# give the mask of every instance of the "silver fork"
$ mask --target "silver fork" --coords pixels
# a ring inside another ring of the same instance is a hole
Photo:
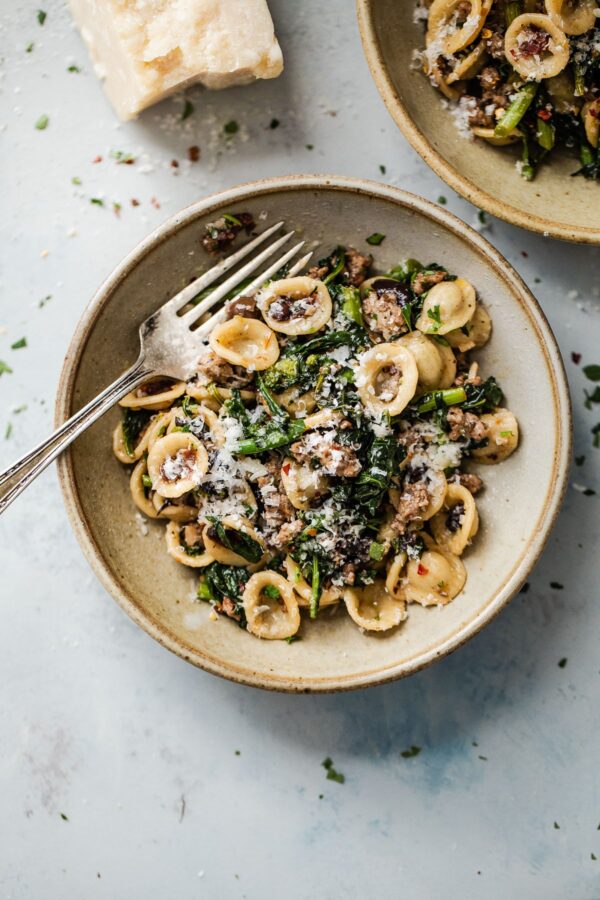
[[[278,222],[217,264],[179,292],[142,323],[139,330],[140,352],[137,361],[114,382],[63,424],[50,436],[0,475],[0,514],[5,511],[14,499],[81,434],[119,400],[146,380],[155,376],[162,376],[185,380],[193,374],[189,361],[200,355],[205,340],[211,331],[226,315],[226,305],[192,331],[192,327],[200,318],[249,277],[255,275],[252,281],[236,293],[230,302],[255,291],[301,251],[305,242],[296,243],[262,271],[261,266],[293,237],[293,230],[267,244],[257,254],[211,291],[209,295],[188,311],[180,312],[199,292],[208,288],[280,230],[284,223]],[[289,275],[299,274],[313,254],[307,253],[290,267]]]

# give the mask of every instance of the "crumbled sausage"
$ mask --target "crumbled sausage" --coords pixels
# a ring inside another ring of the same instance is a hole
[[[545,31],[533,25],[529,25],[522,29],[519,35],[517,48],[511,50],[511,55],[516,59],[520,57],[528,58],[541,55],[544,51],[548,49],[550,42],[550,35]]]
[[[448,435],[449,441],[455,441],[463,439],[467,439],[475,441],[480,441],[484,439],[486,435],[485,426],[478,416],[470,412],[466,412],[457,406],[449,407],[447,415],[447,421],[450,428]]]
[[[424,271],[420,272],[416,275],[412,284],[412,288],[415,294],[419,296],[427,291],[435,285],[445,280],[447,273],[443,270],[435,270],[433,271]]]
[[[400,496],[396,510],[396,515],[391,523],[391,527],[394,532],[399,535],[404,534],[410,525],[422,522],[422,515],[429,505],[430,502],[429,493],[426,486],[422,481],[411,483],[405,483],[402,494]]]
[[[312,267],[307,271],[306,276],[317,280],[321,280],[328,275],[330,270],[328,266],[321,266],[317,265],[317,266]]]
[[[269,546],[279,549],[294,538],[303,525],[295,517],[295,510],[281,485],[279,462],[275,458],[267,460],[265,464],[269,474],[259,477],[257,483],[259,492],[262,503],[261,524],[266,534],[266,540]]]
[[[269,305],[268,314],[274,321],[281,322],[287,322],[293,319],[307,318],[315,314],[317,310],[318,299],[315,291],[307,297],[294,297],[286,295],[280,296]]]
[[[254,217],[249,213],[237,213],[230,216],[223,216],[215,222],[206,225],[206,233],[201,242],[206,251],[212,255],[218,254],[228,249],[242,229],[249,233],[255,228]]]
[[[410,301],[410,296],[406,287],[399,282],[389,279],[378,279],[373,285],[362,301],[362,311],[367,326],[371,333],[380,335],[386,341],[397,335],[402,334],[408,331],[408,326],[404,315],[404,311]]]
[[[318,461],[325,473],[339,477],[356,477],[360,472],[362,467],[355,450],[352,446],[343,445],[336,441],[333,431],[322,433],[314,432],[306,435],[300,440],[291,445],[290,450],[297,462],[310,464],[314,460]]]
[[[240,614],[237,610],[235,602],[230,597],[224,597],[220,603],[214,605],[219,613],[223,614],[239,622],[241,618]]]
[[[485,66],[478,76],[481,86],[483,90],[493,90],[500,84],[502,76],[498,68],[494,66]]]
[[[235,387],[239,388],[248,385],[252,379],[252,374],[242,367],[232,366],[212,351],[208,351],[197,361],[196,368],[199,378],[202,383],[214,382],[218,384],[225,384],[229,387]]]
[[[189,523],[183,527],[183,540],[187,546],[192,546],[201,542],[202,540],[202,529],[200,525],[196,523]]]
[[[366,279],[368,271],[373,262],[373,257],[370,255],[363,255],[353,248],[347,248],[345,255],[345,264],[343,272],[344,279],[349,285],[358,286]]]
[[[262,318],[258,310],[256,298],[252,296],[242,296],[232,301],[227,306],[226,310],[227,318],[230,319],[237,315],[245,318],[258,319]]]
[[[460,473],[458,477],[459,483],[474,495],[478,493],[482,490],[484,484],[482,478],[476,474],[468,473]]]

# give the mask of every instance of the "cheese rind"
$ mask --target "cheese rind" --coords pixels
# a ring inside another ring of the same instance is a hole
[[[200,83],[213,90],[280,75],[283,67],[282,53],[274,33],[273,23],[265,0],[69,0],[72,13],[87,46],[97,75],[103,80],[106,92],[121,120],[131,119],[145,108],[193,83]]]

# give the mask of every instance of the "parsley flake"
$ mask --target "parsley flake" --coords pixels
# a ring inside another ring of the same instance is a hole
[[[401,756],[406,759],[414,757],[419,755],[421,751],[421,747],[415,745],[411,745],[411,747],[401,752]]]
[[[91,204],[99,206],[104,207],[104,200],[101,198],[94,197],[89,199]]]
[[[276,118],[272,118],[269,127],[273,130],[279,127],[280,123],[280,121]]]
[[[434,324],[433,329],[434,331],[438,331],[442,323],[441,319],[440,306],[436,305],[427,310],[427,314]]]
[[[380,173],[383,175],[387,174],[386,173],[386,166],[382,164],[380,164],[379,167]]]
[[[81,68],[74,64],[72,64],[67,67],[67,72],[72,73],[79,73],[81,72]]]
[[[590,380],[594,382],[600,381],[600,365],[594,364],[589,364],[591,365],[584,366],[582,371],[586,377]]]
[[[34,47],[34,42],[31,42],[27,45],[26,50],[27,53],[31,53],[33,51]]]
[[[555,820],[553,824],[554,829],[558,830],[560,827],[559,825]]]
[[[37,12],[37,20],[40,26],[43,26],[45,22],[47,17],[47,14],[44,10],[40,9]]]
[[[11,436],[13,429],[12,423],[8,422],[6,427],[5,434],[5,440],[8,440]]]
[[[550,587],[555,590],[563,590],[565,586],[558,582],[554,581],[550,583]]]
[[[60,816],[63,821],[69,821],[68,817],[67,816],[63,811],[62,813],[61,811]]]
[[[6,363],[4,361],[0,360],[0,376],[5,373],[10,375],[13,371],[11,367]]]
[[[38,119],[35,124],[35,128],[38,130],[45,130],[49,123],[49,119],[48,115],[42,114]]]
[[[327,779],[334,781],[340,784],[345,784],[345,776],[334,768],[333,761],[328,757],[323,761],[322,766],[326,769],[327,775]]]
[[[227,135],[231,135],[236,134],[239,130],[239,126],[238,122],[234,120],[231,120],[224,125],[223,130]]]
[[[442,205],[446,205],[447,203],[447,199],[444,195],[440,195],[437,200],[438,204]]]
[[[192,102],[188,99],[186,99],[181,116],[181,121],[185,120],[195,112],[195,108]]]
[[[591,430],[593,437],[593,446],[598,449],[600,446],[600,423],[597,423]]]
[[[378,246],[385,240],[385,235],[380,233],[374,233],[366,238],[366,242],[370,245],[374,246]]]
[[[567,666],[567,661],[568,661],[566,657],[562,657],[558,663],[558,667],[561,668],[565,668],[566,664]]]
[[[15,350],[25,348],[27,345],[27,341],[26,337],[22,337],[22,338],[16,341],[12,344],[11,345],[11,349]]]

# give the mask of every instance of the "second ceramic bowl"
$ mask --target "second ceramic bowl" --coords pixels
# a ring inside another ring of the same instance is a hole
[[[465,591],[443,610],[414,606],[405,624],[385,636],[362,634],[343,610],[303,625],[299,642],[259,641],[227,620],[210,621],[208,605],[192,602],[195,575],[169,558],[164,543],[164,524],[149,522],[142,528],[130,497],[127,471],[113,456],[110,437],[120,414],[115,409],[86,432],[59,463],[60,480],[69,515],[85,554],[103,584],[135,622],[167,648],[208,671],[250,685],[290,691],[332,691],[366,686],[409,674],[455,649],[492,619],[518,590],[540,553],[559,507],[568,471],[570,448],[570,409],[562,362],[552,333],[536,301],[510,266],[481,236],[439,207],[399,190],[379,184],[338,177],[297,176],[244,185],[196,203],[174,216],[130,254],[101,288],[82,317],[65,362],[57,399],[57,417],[61,421],[99,392],[136,359],[138,324],[210,263],[200,243],[206,224],[226,212],[250,211],[263,226],[283,219],[315,247],[317,259],[340,243],[367,250],[366,237],[377,231],[387,236],[375,250],[376,266],[383,271],[407,256],[438,262],[474,283],[493,318],[493,337],[480,356],[484,372],[495,373],[506,393],[507,404],[519,420],[523,440],[517,452],[500,466],[485,467],[486,490],[478,501],[482,524],[477,540],[464,558],[469,575]]]
[[[460,135],[451,112],[443,105],[441,95],[414,64],[414,51],[424,47],[423,23],[414,21],[415,0],[357,0],[358,19],[364,48],[371,73],[391,115],[413,147],[436,173],[453,189],[477,206],[506,221],[542,234],[575,242],[600,244],[600,185],[572,175],[579,165],[574,156],[556,156],[549,165],[543,166],[533,182],[525,183],[516,170],[517,151],[513,148],[495,148],[482,141],[472,141]]]

